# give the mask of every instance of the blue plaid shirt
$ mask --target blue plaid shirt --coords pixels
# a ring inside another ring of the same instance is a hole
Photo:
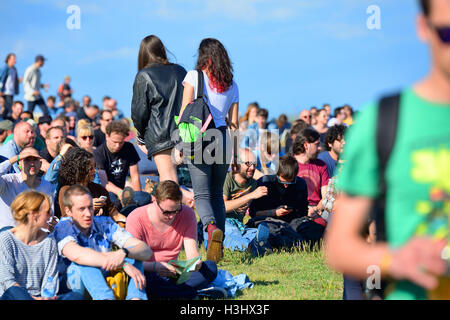
[[[114,222],[111,217],[103,216],[94,216],[92,226],[89,235],[85,236],[72,221],[72,217],[65,217],[61,219],[54,229],[54,235],[58,244],[58,251],[61,257],[63,257],[62,261],[63,265],[60,265],[60,272],[63,272],[66,267],[70,264],[69,260],[63,256],[62,251],[65,245],[70,242],[74,242],[83,247],[87,247],[99,252],[111,252],[113,243],[120,248],[122,248],[128,239],[133,238],[131,234]]]

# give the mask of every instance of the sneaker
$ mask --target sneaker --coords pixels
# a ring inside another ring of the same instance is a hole
[[[201,297],[212,299],[224,299],[228,297],[227,291],[224,289],[220,287],[217,287],[213,286],[215,287],[204,288],[206,289],[201,289],[197,291],[198,296]]]
[[[261,222],[258,226],[256,234],[256,236],[252,241],[250,244],[251,253],[255,256],[263,256],[267,250],[271,248],[269,241],[269,229],[266,223],[265,222]]]
[[[134,190],[130,187],[125,187],[122,193],[121,200],[122,206],[125,207],[133,203]]]
[[[223,234],[222,230],[218,229],[214,224],[209,224],[207,228],[208,236],[208,246],[207,250],[206,255],[207,260],[210,260],[216,262],[214,263],[218,263],[222,257],[222,250]]]

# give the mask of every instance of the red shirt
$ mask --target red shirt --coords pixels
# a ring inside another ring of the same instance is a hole
[[[171,225],[165,232],[158,231],[153,225],[149,218],[147,210],[149,206],[153,206],[156,204],[152,203],[148,205],[140,207],[131,212],[126,221],[126,230],[132,234],[136,238],[146,243],[152,249],[153,253],[149,261],[166,262],[177,259],[185,237],[197,240],[197,223],[194,211],[190,208],[183,205],[182,210],[175,218]]]
[[[297,176],[302,178],[306,181],[308,192],[308,200],[309,206],[317,206],[320,201],[322,197],[321,192],[321,187],[328,185],[329,177],[327,168],[326,163],[319,159],[315,159],[306,164],[298,163],[299,167],[298,175]]]

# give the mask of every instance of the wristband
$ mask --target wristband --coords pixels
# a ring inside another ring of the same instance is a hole
[[[125,261],[122,267],[124,269],[127,264],[130,264],[126,261]]]
[[[383,255],[380,262],[380,265],[379,265],[382,277],[386,277],[388,275],[388,271],[392,263],[393,257],[392,253],[388,249]]]
[[[123,250],[125,252],[126,256],[127,258],[129,254],[129,250],[125,248],[121,248],[121,250]]]
[[[20,165],[19,160],[20,162],[19,155],[17,155],[17,164],[20,171],[23,171],[22,167]]]
[[[156,272],[156,262],[153,262],[153,272]]]

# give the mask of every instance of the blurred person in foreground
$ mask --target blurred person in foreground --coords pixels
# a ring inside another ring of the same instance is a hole
[[[326,238],[326,250],[327,260],[335,270],[360,279],[365,279],[372,275],[367,272],[369,267],[377,267],[382,279],[389,280],[385,293],[385,299],[422,299],[433,298],[433,292],[442,291],[441,299],[449,295],[448,278],[448,252],[449,180],[450,128],[447,123],[450,115],[450,2],[446,0],[421,0],[422,11],[417,20],[417,29],[420,39],[428,44],[431,54],[431,70],[427,76],[402,92],[400,98],[398,124],[394,147],[385,171],[386,189],[385,228],[387,241],[380,241],[380,229],[376,229],[378,243],[370,245],[360,236],[360,230],[367,221],[371,207],[380,194],[378,183],[379,163],[376,150],[377,104],[372,105],[363,110],[349,131],[346,148],[343,155],[345,161],[338,182],[338,187],[342,193],[336,202],[336,212],[331,221]],[[422,121],[425,114],[428,121]]]

